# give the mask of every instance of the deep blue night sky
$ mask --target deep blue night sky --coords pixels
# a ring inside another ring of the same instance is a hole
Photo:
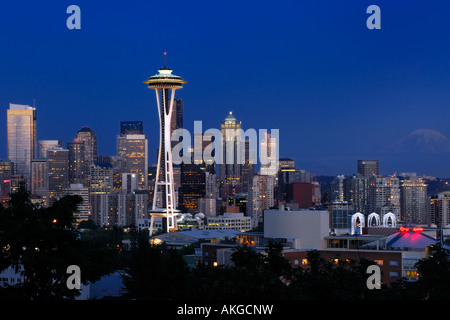
[[[280,156],[294,158],[297,167],[319,175],[351,174],[356,172],[356,159],[380,159],[381,174],[407,172],[450,177],[450,151],[426,151],[400,152],[390,147],[417,129],[430,129],[450,138],[450,2],[438,0],[424,1],[339,0],[307,1],[211,1],[201,0],[179,1],[75,1],[18,1],[2,3],[0,11],[0,158],[6,158],[6,112],[9,102],[32,105],[35,98],[38,111],[38,139],[60,139],[66,145],[82,126],[90,126],[98,136],[99,153],[114,155],[120,120],[142,120],[149,139],[150,165],[154,160],[159,135],[155,95],[142,82],[163,66],[163,52],[167,51],[168,66],[189,82],[177,93],[184,101],[184,124],[191,131],[195,120],[203,120],[203,129],[218,128],[231,109],[246,129],[280,129]],[[370,30],[366,27],[367,7],[376,3],[381,9],[381,30]],[[67,6],[75,4],[81,8],[81,30],[67,30]],[[441,140],[436,143],[444,149],[449,142]],[[419,140],[407,143],[412,146]]]

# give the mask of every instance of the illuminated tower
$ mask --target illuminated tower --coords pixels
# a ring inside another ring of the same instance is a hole
[[[171,123],[175,94],[175,90],[182,88],[182,84],[187,83],[180,77],[172,74],[172,70],[166,66],[166,53],[164,53],[165,62],[163,68],[160,68],[158,74],[150,77],[144,83],[148,84],[148,88],[155,90],[160,124],[160,141],[158,157],[157,172],[155,178],[154,199],[151,214],[150,237],[153,233],[154,217],[160,217],[163,221],[162,225],[167,233],[177,228],[176,217],[178,213],[175,206],[176,201],[175,196],[173,169],[171,146]]]
[[[37,157],[36,121],[36,108],[25,105],[13,104],[11,102],[7,111],[7,145],[8,159],[14,163],[14,170],[16,175],[22,175],[28,182],[28,186],[30,186],[31,172],[31,161]]]

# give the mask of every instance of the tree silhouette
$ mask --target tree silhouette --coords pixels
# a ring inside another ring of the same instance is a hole
[[[98,246],[92,246],[87,242],[81,239],[80,235],[73,226],[74,214],[82,200],[80,196],[65,196],[47,208],[36,206],[31,202],[30,196],[22,183],[16,193],[12,193],[8,208],[0,208],[0,247],[2,251],[0,258],[0,271],[11,265],[17,271],[22,267],[21,274],[25,281],[17,285],[0,288],[0,296],[15,299],[71,299],[80,294],[80,290],[67,288],[66,282],[68,277],[67,268],[71,265],[79,265],[81,272],[81,283],[95,282],[103,275],[112,272],[114,268],[114,255],[112,251]]]
[[[450,256],[449,251],[438,243],[430,248],[431,255],[426,258],[419,260],[416,265],[417,270],[419,274],[419,278],[417,282],[410,285],[417,294],[420,299],[431,300],[438,300],[449,299],[450,287]]]

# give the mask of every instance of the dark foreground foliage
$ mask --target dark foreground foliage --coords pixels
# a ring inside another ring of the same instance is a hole
[[[307,254],[308,268],[294,268],[283,256],[280,243],[271,243],[264,252],[257,252],[253,247],[239,246],[234,249],[232,256],[233,266],[207,266],[202,264],[189,268],[182,255],[186,250],[173,250],[161,245],[155,246],[150,244],[147,233],[133,230],[129,233],[131,250],[125,250],[122,246],[123,231],[119,228],[95,230],[95,226],[87,223],[83,226],[91,231],[81,234],[72,227],[73,217],[82,198],[75,196],[66,196],[47,209],[33,205],[24,187],[12,196],[8,209],[0,206],[0,271],[11,265],[18,270],[21,265],[25,282],[11,286],[0,287],[0,299],[27,300],[72,299],[79,295],[79,290],[68,290],[66,283],[68,277],[67,266],[74,265],[80,266],[82,283],[96,282],[103,276],[118,270],[122,272],[123,287],[121,299],[173,300],[207,300],[211,301],[228,300],[318,300],[322,299],[335,300],[393,300],[397,299],[440,300],[450,298],[450,263],[448,251],[439,245],[434,246],[431,256],[418,262],[417,267],[420,277],[417,282],[401,281],[390,286],[371,290],[366,287],[367,267],[374,262],[365,260],[330,262],[321,258],[318,251],[312,250]]]

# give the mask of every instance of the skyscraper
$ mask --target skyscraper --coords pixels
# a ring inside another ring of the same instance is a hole
[[[331,184],[330,193],[330,201],[333,202],[344,202],[344,184],[345,176],[343,175],[338,175],[332,180]]]
[[[42,158],[47,158],[47,150],[48,150],[55,147],[60,148],[62,147],[62,141],[58,140],[39,140],[39,157]]]
[[[357,174],[359,174],[365,177],[369,177],[375,175],[375,176],[379,175],[379,160],[358,160],[357,163]]]
[[[180,210],[181,209],[187,212],[193,213],[198,212],[198,199],[204,197],[206,192],[206,166],[203,162],[201,163],[181,163],[181,187],[178,189],[179,201]]]
[[[95,162],[95,158],[97,155],[97,137],[95,133],[90,127],[86,126],[83,127],[78,131],[76,137],[73,141],[77,141],[84,142],[85,156],[85,162],[87,166]]]
[[[278,172],[279,166],[279,155],[277,139],[269,134],[267,132],[262,138],[260,143],[261,153],[265,159],[264,160],[265,163],[261,163],[260,174],[265,175],[269,175],[276,176]],[[260,158],[261,162],[264,159]]]
[[[421,179],[417,177],[411,177],[408,179],[402,180],[400,185],[401,197],[401,221],[407,224],[428,224],[430,220],[429,217],[429,208],[430,202],[427,193],[427,184]]]
[[[69,153],[69,184],[82,184],[87,187],[87,173],[88,175],[85,159],[86,154],[85,149],[85,145],[83,141],[79,141],[68,142],[67,146]]]
[[[246,138],[244,144],[245,142],[245,159],[243,165],[242,163],[241,182],[241,192],[244,193],[248,193],[249,187],[250,183],[251,185],[251,180],[255,171],[255,163],[254,152],[255,151],[250,148],[250,142],[249,138]]]
[[[32,159],[32,171],[31,188],[31,192],[32,196],[36,196],[40,198],[43,206],[47,206],[48,204],[49,189],[48,180],[48,160],[49,159],[45,158]]]
[[[183,128],[183,100],[179,98],[174,99],[172,115],[170,122],[170,130],[172,136],[173,131],[177,129]],[[172,142],[172,148],[174,144]]]
[[[113,185],[113,172],[112,165],[107,163],[95,163],[90,166],[89,183],[89,198],[91,206],[91,212],[93,221],[100,226],[106,226],[112,223],[114,210]]]
[[[49,206],[56,200],[63,196],[65,189],[69,188],[69,170],[68,166],[69,158],[68,153],[70,152],[66,149],[60,148],[55,148],[48,150],[48,177],[49,199]]]
[[[398,177],[394,176],[373,176],[369,178],[369,196],[368,200],[369,208],[370,213],[374,212],[378,214],[382,217],[386,214],[390,212],[396,215],[398,221],[400,221],[400,188],[399,181]]]
[[[268,209],[274,205],[274,182],[275,178],[273,176],[254,174],[252,179],[251,186],[248,192],[247,209],[247,213],[252,219],[253,226],[257,226],[258,222],[263,222],[263,213],[265,209]]]
[[[13,104],[11,102],[7,111],[7,149],[8,159],[14,163],[15,175],[22,175],[29,181],[31,178],[31,160],[37,157],[37,139],[36,116],[36,108],[25,105]]]
[[[222,162],[219,167],[220,173],[219,177],[221,185],[220,191],[222,197],[227,197],[231,195],[231,190],[241,184],[242,165],[239,161],[238,152],[241,152],[241,137],[240,132],[241,126],[241,122],[236,119],[231,111],[224,121],[221,121],[222,146],[221,155]]]
[[[354,213],[358,212],[363,214],[367,216],[370,214],[369,209],[369,178],[358,174],[351,179],[351,183],[352,197],[351,201],[353,204]]]
[[[430,223],[437,225],[439,227],[444,227],[450,224],[450,192],[442,192],[436,195],[431,196],[430,205]]]
[[[82,184],[70,184],[70,187],[65,190],[65,194],[70,195],[77,195],[82,198],[82,202],[78,205],[77,210],[74,214],[75,221],[75,225],[78,225],[82,221],[86,221],[91,218],[91,208],[89,200],[89,189]]]
[[[120,124],[120,134],[121,136],[125,136],[128,134],[143,134],[143,122],[141,121],[121,121]]]
[[[134,173],[138,174],[138,186],[143,189],[148,189],[148,140],[144,134],[127,134],[124,136],[117,136],[117,155],[124,159],[125,171],[127,173]]]

